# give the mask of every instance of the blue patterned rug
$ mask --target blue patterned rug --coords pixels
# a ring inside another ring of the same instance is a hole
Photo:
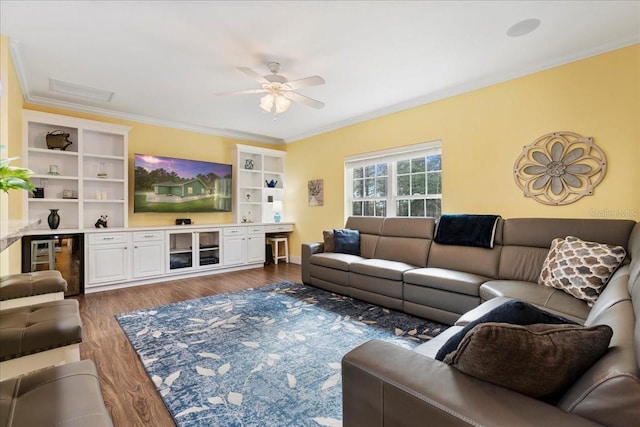
[[[371,339],[380,339],[410,349],[442,332],[446,326],[305,285],[284,282],[253,289],[208,297],[117,315],[118,320],[178,426],[342,426],[341,359],[350,350]]]

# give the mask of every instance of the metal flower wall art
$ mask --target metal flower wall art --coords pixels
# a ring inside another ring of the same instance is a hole
[[[592,195],[594,189],[602,180],[606,171],[606,158],[604,153],[599,147],[595,145],[592,137],[584,137],[572,132],[556,132],[541,136],[532,143],[524,147],[523,151],[514,164],[514,178],[519,188],[523,191],[525,196],[547,205],[564,205],[572,203],[587,195]]]

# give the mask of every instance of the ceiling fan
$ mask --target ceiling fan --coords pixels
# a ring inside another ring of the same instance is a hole
[[[312,76],[292,81],[279,74],[280,64],[277,62],[269,62],[267,65],[272,74],[262,76],[250,68],[244,67],[238,67],[238,69],[249,77],[260,83],[260,88],[221,93],[217,94],[219,95],[253,94],[260,93],[267,93],[260,99],[260,107],[267,112],[272,112],[276,115],[285,111],[289,108],[291,101],[298,102],[317,109],[323,108],[325,104],[319,101],[296,92],[297,89],[312,86],[325,84],[325,80],[319,76]]]

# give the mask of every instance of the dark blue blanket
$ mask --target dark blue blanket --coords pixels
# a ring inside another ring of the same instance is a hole
[[[446,214],[440,217],[436,231],[435,242],[441,244],[482,247],[485,248],[493,248],[495,233],[498,219],[501,217],[497,215],[486,215]]]

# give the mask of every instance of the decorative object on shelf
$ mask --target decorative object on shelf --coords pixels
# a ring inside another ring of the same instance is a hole
[[[267,196],[267,201],[268,203],[272,203],[273,201],[273,197],[274,196],[271,195]]]
[[[40,199],[44,198],[44,187],[36,187],[33,193],[33,197],[36,198],[40,198]]]
[[[250,202],[252,197],[251,193],[246,193],[245,196],[246,201],[249,202]]]
[[[108,215],[101,215],[95,224],[95,228],[108,228],[107,221]]]
[[[14,166],[10,166],[10,162],[17,159],[17,157],[12,157],[8,158],[0,158],[0,189],[6,193],[12,189],[22,189],[29,192],[33,191],[35,187],[30,180],[30,176],[34,173],[30,169]],[[5,151],[6,149],[5,145],[0,145],[0,153]]]
[[[283,204],[282,201],[277,200],[273,202],[274,221],[278,224],[281,220],[281,213],[283,208]]]
[[[246,159],[245,161],[244,168],[248,170],[253,170],[254,168],[254,163],[253,159]]]
[[[73,190],[63,190],[63,193],[62,198],[65,199],[77,199],[78,197],[77,191]]]
[[[265,180],[265,182],[268,188],[275,188],[278,182],[277,180],[273,180],[273,179],[269,181]]]
[[[53,165],[49,165],[49,168],[48,175],[53,175],[55,176],[60,175],[58,165],[52,164]]]
[[[64,152],[68,146],[73,143],[68,139],[70,135],[69,133],[66,133],[60,130],[56,130],[46,134],[46,144],[48,149],[59,149]]]
[[[323,206],[324,195],[323,184],[323,179],[318,179],[314,180],[308,180],[308,206]]]
[[[247,223],[248,221],[247,217],[246,216],[242,216],[242,223]]]
[[[105,162],[100,162],[100,166],[97,175],[98,178],[107,178],[108,176],[105,167]]]
[[[514,180],[525,196],[547,205],[564,205],[572,203],[587,195],[592,195],[594,189],[602,180],[606,172],[606,157],[603,151],[595,145],[592,137],[585,137],[572,132],[555,132],[541,136],[532,143],[524,147],[523,151],[514,164]]]
[[[56,229],[59,227],[60,221],[60,216],[58,213],[58,209],[50,209],[50,213],[47,218],[48,226],[49,224],[50,229]]]

